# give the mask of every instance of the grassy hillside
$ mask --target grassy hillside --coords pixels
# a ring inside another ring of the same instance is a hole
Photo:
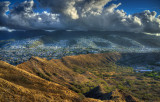
[[[119,54],[109,53],[111,54],[92,54],[75,56],[71,56],[65,57],[61,59],[54,59],[49,61],[45,59],[41,59],[37,57],[33,57],[28,61],[17,66],[18,67],[27,71],[43,78],[47,80],[51,81],[64,85],[73,90],[79,93],[85,93],[92,89],[93,88],[101,84],[105,86],[108,92],[108,85],[106,82],[102,77],[109,74],[116,73],[127,72],[131,72],[132,70],[133,69],[126,68],[122,68],[116,65],[115,65],[114,61],[119,57]]]
[[[96,86],[96,83],[95,83],[88,79],[85,75],[74,72],[73,70],[67,67],[59,60],[54,60],[48,61],[45,59],[41,59],[37,57],[33,57],[28,61],[17,66],[22,69],[23,69],[40,77],[49,81],[52,81],[62,85],[66,86],[71,89],[72,89],[77,92],[81,92],[80,93],[83,91],[87,91],[86,92],[90,90],[88,89],[82,89],[76,88],[76,84],[80,86],[81,85],[88,84],[94,86],[92,87]],[[97,77],[93,75],[94,78],[97,79]]]
[[[13,66],[7,63],[0,61],[0,101],[3,102],[31,102],[38,101],[36,102],[54,101],[76,101],[80,101],[80,99],[79,95],[72,91],[60,85],[53,82],[50,82],[43,79],[30,73]]]
[[[132,69],[130,68],[125,67],[120,67],[115,64],[115,61],[119,59],[120,55],[121,54],[115,53],[110,53],[106,54],[91,54],[85,55],[71,56],[65,57],[61,59],[56,59],[50,60],[42,59],[37,57],[33,57],[29,60],[17,66],[18,67],[27,71],[38,76],[47,80],[50,81],[60,84],[67,87],[72,90],[80,94],[82,94],[86,95],[86,93],[100,85],[103,89],[105,93],[109,93],[115,90],[115,88],[111,88],[108,84],[104,78],[104,76],[115,74],[125,73],[132,72]],[[121,100],[123,99],[125,102],[125,100],[123,97]],[[110,100],[110,98],[107,99]],[[96,97],[91,97],[94,98]]]
[[[13,66],[1,61],[0,64],[0,94],[0,101],[24,101],[22,100],[29,101],[44,101],[42,102],[51,101],[64,101],[69,102],[71,101],[76,102],[80,101],[81,102],[102,102],[100,101],[109,102],[143,102],[141,101],[150,102],[155,102],[160,101],[160,94],[159,96],[160,88],[160,80],[155,78],[146,76],[146,74],[138,73],[134,73],[132,68],[128,67],[123,67],[116,65],[116,61],[122,56],[118,53],[104,53],[102,54],[93,54],[63,57],[62,59],[57,59],[47,60],[42,58],[36,57],[32,57],[27,61],[23,63],[16,66],[17,67]]]

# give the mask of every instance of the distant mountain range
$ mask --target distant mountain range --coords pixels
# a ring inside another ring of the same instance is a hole
[[[43,43],[44,44],[54,44],[64,40],[67,42],[62,42],[63,44],[66,43],[68,44],[64,47],[69,47],[70,47],[78,45],[81,47],[86,47],[95,48],[93,47],[112,48],[114,49],[119,48],[160,48],[160,37],[155,35],[148,35],[144,33],[140,33],[124,32],[106,31],[55,31],[51,32],[40,30],[42,31],[18,31],[10,32],[0,31],[1,48],[4,44],[5,46],[5,41],[9,41],[10,39],[14,39],[13,43],[15,43],[17,41],[22,41],[26,39],[30,39],[31,40],[34,38],[39,38],[39,41]],[[63,47],[65,46],[60,45],[58,45]],[[12,44],[12,42],[9,43]],[[87,46],[84,46],[85,45]]]
[[[51,58],[59,59],[65,56],[93,53],[113,52],[128,53],[159,53],[160,49],[160,36],[155,35],[151,35],[143,33],[122,32],[108,31],[62,31],[64,30],[56,31],[52,31],[52,32],[41,30],[33,30],[31,31],[18,31],[10,32],[0,31],[0,60],[2,60],[15,65],[23,62],[28,60],[31,56],[37,56],[42,58],[53,59]]]

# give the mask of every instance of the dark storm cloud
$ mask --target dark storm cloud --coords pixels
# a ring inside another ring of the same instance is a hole
[[[14,7],[11,11],[11,14],[24,14],[25,13],[32,14],[33,12],[32,8],[34,4],[34,2],[32,1],[27,2],[27,1],[22,2],[24,3],[19,4],[19,5]]]
[[[35,1],[31,0],[29,1],[25,1],[20,4],[12,9],[9,14],[10,15],[6,15],[6,12],[9,10],[8,7],[10,3],[8,2],[0,2],[0,14],[1,18],[0,22],[0,26],[4,26],[17,29],[46,29],[50,30],[55,29],[61,29],[82,30],[103,30],[122,31],[141,32],[160,33],[160,16],[156,16],[156,12],[145,11],[141,13],[139,13],[132,15],[127,15],[125,11],[117,9],[121,4],[122,3],[116,4],[112,4],[107,7],[103,8],[107,3],[111,1],[112,0],[38,0],[42,7],[46,7],[51,9],[51,13],[45,12],[47,11],[40,13],[35,13],[33,10],[34,2]]]
[[[60,26],[62,27],[60,23],[59,22],[58,14],[55,14],[49,13],[45,11],[41,13],[37,13],[33,12],[34,1],[32,0],[28,1],[25,1],[21,3],[17,6],[10,10],[10,12],[7,16],[6,13],[9,10],[8,7],[10,3],[11,2],[0,2],[0,6],[1,6],[0,8],[3,8],[3,11],[2,9],[0,13],[1,19],[0,25],[1,24],[0,26],[5,26],[10,28],[19,29],[40,29],[55,28]]]
[[[9,7],[10,3],[9,1],[3,1],[5,2],[0,2],[0,13],[1,15],[5,15],[5,13],[9,10],[8,5]]]
[[[9,7],[10,3],[9,1],[3,1],[5,2],[0,2],[0,26],[3,25],[7,24],[6,23],[6,21],[7,17],[6,12],[9,11],[8,5]]]

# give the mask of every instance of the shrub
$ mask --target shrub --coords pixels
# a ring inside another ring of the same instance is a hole
[[[49,81],[51,81],[50,78],[46,77],[46,76],[39,72],[35,73],[40,77]]]

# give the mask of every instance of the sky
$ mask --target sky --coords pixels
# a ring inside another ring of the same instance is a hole
[[[155,11],[160,14],[160,0],[116,0],[113,2],[119,3],[117,2],[121,2],[123,4],[118,8],[120,9],[124,9],[126,13],[127,12],[129,14],[131,14],[144,11],[145,10]]]
[[[14,31],[19,29],[22,30],[40,29],[49,30],[61,29],[72,30],[98,30],[105,31],[103,30],[120,31],[139,32],[156,33],[160,33],[160,16],[158,16],[160,13],[160,0],[27,0],[29,1],[21,0],[0,0],[0,30],[4,30],[9,29],[10,31],[14,30]]]
[[[40,6],[39,2],[36,0],[34,0],[35,4],[34,12],[35,11],[36,12],[40,12],[40,13],[44,11],[50,11],[50,9],[49,8],[45,8],[41,7]],[[0,0],[1,1],[10,1],[11,2],[10,9],[15,5],[16,5],[22,2],[27,1],[25,0]]]
[[[114,0],[108,4],[114,3],[118,3],[120,2],[123,4],[119,7],[117,8],[122,9],[126,12],[128,13],[126,14],[133,14],[139,12],[141,12],[145,10],[156,11],[159,15],[160,13],[160,0]],[[37,12],[43,12],[45,10],[49,11],[49,9],[37,7],[35,10]],[[19,3],[22,2],[26,0],[8,0],[13,4]],[[35,2],[37,6],[39,6],[39,2],[36,0],[33,1]],[[6,0],[0,0],[3,1],[8,1]]]

